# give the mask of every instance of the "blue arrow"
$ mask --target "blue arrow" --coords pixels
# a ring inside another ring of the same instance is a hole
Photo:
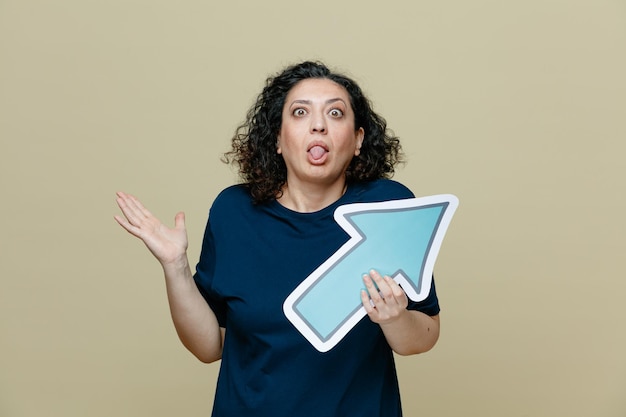
[[[351,237],[345,244],[301,283],[286,300],[283,307],[287,317],[304,336],[319,350],[323,352],[333,348],[366,313],[360,301],[360,289],[364,287],[360,276],[372,269],[378,270],[381,274],[388,275],[400,283],[407,294],[414,301],[424,300],[430,290],[433,266],[445,232],[458,203],[458,199],[450,194],[428,197],[389,201],[380,203],[358,203],[341,206],[335,211],[335,220]]]

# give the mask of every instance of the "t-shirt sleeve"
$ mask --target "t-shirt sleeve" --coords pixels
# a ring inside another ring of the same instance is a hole
[[[407,309],[419,311],[430,316],[434,316],[440,313],[440,308],[436,291],[434,277],[433,278],[429,294],[425,299],[419,302],[415,302],[409,299]]]
[[[223,299],[212,289],[215,267],[215,243],[212,232],[210,218],[206,227],[199,261],[196,267],[196,272],[194,275],[194,280],[200,292],[216,316],[220,327],[226,327],[226,305]]]

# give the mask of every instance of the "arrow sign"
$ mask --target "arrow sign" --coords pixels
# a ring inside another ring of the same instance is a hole
[[[372,269],[392,278],[400,284],[410,299],[417,302],[426,299],[430,290],[434,265],[444,236],[458,203],[458,199],[452,195],[437,195],[426,197],[371,203],[357,203],[344,205],[337,208],[334,214],[335,220],[351,237],[344,245],[313,272],[289,295],[283,305],[284,314],[312,345],[320,352],[326,352],[334,347],[366,314],[360,298],[360,291],[364,286],[361,276]]]

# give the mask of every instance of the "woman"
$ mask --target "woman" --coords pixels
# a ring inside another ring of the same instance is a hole
[[[419,303],[411,302],[397,283],[373,270],[362,276],[364,288],[359,295],[367,314],[330,352],[320,353],[284,317],[282,303],[298,284],[346,242],[349,236],[334,222],[333,211],[342,204],[410,198],[414,195],[400,184],[389,179],[400,156],[400,142],[387,131],[385,120],[372,111],[368,100],[353,80],[332,72],[321,63],[302,62],[269,79],[243,125],[238,128],[224,161],[238,165],[244,183],[224,189],[211,206],[199,262],[193,275],[186,255],[187,241],[183,212],[176,215],[174,229],[167,228],[132,196],[119,192],[117,201],[124,216],[116,216],[117,223],[144,242],[163,267],[169,303],[175,327],[183,344],[204,363],[222,359],[213,409],[213,416],[402,416],[393,352],[404,355],[429,351],[439,336],[439,306],[433,286],[427,299]]]

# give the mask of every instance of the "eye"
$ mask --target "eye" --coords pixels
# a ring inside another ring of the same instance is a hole
[[[342,117],[344,113],[343,112],[342,110],[335,108],[333,109],[331,109],[329,113],[332,117],[337,118],[338,118]]]
[[[297,117],[300,117],[306,115],[307,112],[306,111],[304,108],[297,108],[295,109],[294,109],[292,114]]]

